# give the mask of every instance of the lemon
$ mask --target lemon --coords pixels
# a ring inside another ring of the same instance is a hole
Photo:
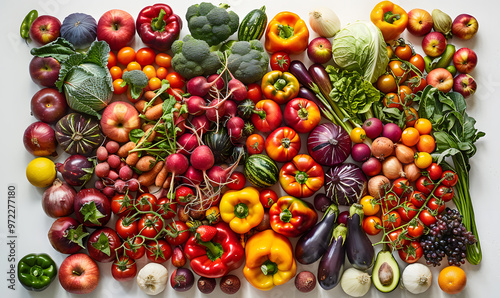
[[[26,175],[29,182],[33,185],[37,187],[46,187],[52,184],[56,177],[56,173],[55,164],[49,159],[44,157],[40,157],[32,160],[28,165],[26,169]]]

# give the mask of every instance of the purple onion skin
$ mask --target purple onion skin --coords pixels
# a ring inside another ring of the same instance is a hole
[[[69,156],[64,163],[56,163],[56,169],[61,173],[63,178],[69,185],[76,186],[82,186],[86,184],[91,178],[94,171],[94,166],[92,162],[88,160],[88,158],[82,155],[77,154]]]
[[[345,129],[333,123],[326,123],[318,125],[310,134],[307,143],[307,148],[309,153],[319,164],[331,167],[343,163],[348,157],[351,152],[351,140],[349,135]]]
[[[67,239],[66,237],[71,229],[76,229],[80,224],[76,219],[69,217],[61,217],[54,221],[54,222],[49,230],[48,235],[49,240],[54,249],[61,253],[66,254],[72,254],[76,253],[82,249],[78,244]],[[86,231],[85,227],[83,227],[83,231]]]
[[[358,143],[360,144],[354,144],[351,151],[351,156],[355,162],[363,162],[369,159],[371,155],[371,150],[369,146],[367,144],[363,143]]]
[[[55,218],[71,215],[74,210],[74,198],[76,195],[76,191],[72,187],[58,179],[56,179],[51,187],[45,190],[42,196],[42,207],[45,213],[49,216]]]
[[[338,216],[337,220],[337,224],[341,224],[341,223],[345,225],[347,225],[347,220],[349,216],[349,211],[346,210],[346,211],[341,212]]]
[[[333,200],[332,201],[338,205],[343,205],[348,206],[359,201],[360,198],[366,194],[367,190],[367,178],[359,166],[351,163],[345,163],[332,168],[325,173],[325,183],[326,195]]]
[[[195,279],[194,275],[190,269],[186,268],[179,268],[175,269],[171,276],[170,282],[173,289],[180,292],[188,291],[194,284]]]
[[[382,136],[388,138],[395,143],[397,143],[400,139],[402,134],[402,130],[401,129],[397,124],[391,123],[387,123],[384,127],[382,132]]]
[[[320,194],[316,194],[314,198],[314,206],[316,210],[323,212],[325,212],[332,203],[333,203],[332,200],[323,193],[318,193]]]
[[[93,187],[89,189],[83,189],[79,191],[75,197],[74,207],[75,213],[77,220],[84,224],[84,226],[91,227],[98,227],[103,226],[107,224],[111,216],[111,208],[109,199],[101,192]],[[97,209],[104,216],[98,219],[99,224],[94,223],[88,220],[86,221],[84,220],[85,216],[82,213],[82,209],[84,205],[92,203],[93,201]]]

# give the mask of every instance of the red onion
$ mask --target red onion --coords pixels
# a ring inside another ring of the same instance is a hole
[[[55,132],[53,128],[49,125],[40,121],[38,121],[33,123],[27,127],[24,133],[23,139],[24,145],[27,151],[32,154],[36,156],[45,156],[56,155],[56,148],[57,144],[55,136]]]
[[[51,217],[56,218],[69,215],[73,213],[74,209],[74,199],[76,192],[72,187],[58,179],[53,182],[52,186],[45,190],[42,197],[42,207],[46,214]]]
[[[325,124],[318,125],[309,135],[307,143],[307,148],[309,153],[319,164],[331,167],[340,164],[346,160],[351,151],[351,143],[350,136],[344,128],[333,123],[323,123]]]
[[[367,144],[363,143],[357,143],[359,144],[354,144],[352,148],[351,155],[354,161],[359,162],[363,162],[369,159],[371,155],[371,150],[369,146]]]
[[[76,218],[79,222],[83,223],[84,226],[93,228],[103,226],[107,224],[111,216],[111,211],[110,200],[102,193],[98,190],[93,188],[83,189],[78,192],[75,197],[74,204],[74,209]]]
[[[54,249],[61,253],[68,254],[72,254],[77,252],[86,247],[84,246],[86,235],[86,228],[79,223],[76,219],[69,217],[60,217],[54,222],[49,230],[48,237],[50,242]]]

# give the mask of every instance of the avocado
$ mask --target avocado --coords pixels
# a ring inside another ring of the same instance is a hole
[[[392,291],[398,286],[400,278],[400,270],[398,264],[394,258],[391,251],[387,250],[381,250],[377,255],[375,263],[372,274],[372,281],[374,285],[379,291],[387,293]]]

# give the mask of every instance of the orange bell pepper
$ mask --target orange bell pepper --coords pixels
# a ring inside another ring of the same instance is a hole
[[[370,14],[370,18],[373,23],[380,29],[386,42],[397,39],[401,33],[405,30],[408,22],[408,16],[405,10],[399,6],[389,1],[382,1],[375,6]]]
[[[309,31],[305,22],[297,14],[290,12],[279,12],[268,24],[265,35],[265,49],[270,53],[281,51],[291,54],[300,54],[307,48],[309,40]]]

